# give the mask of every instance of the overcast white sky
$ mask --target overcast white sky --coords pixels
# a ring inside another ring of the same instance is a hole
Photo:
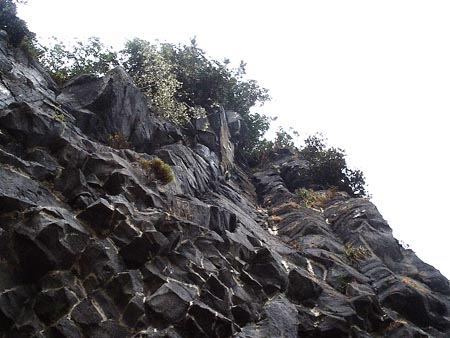
[[[269,90],[274,100],[263,107],[262,112],[279,117],[278,121],[285,127],[293,127],[300,132],[302,139],[313,132],[322,132],[333,146],[344,148],[352,165],[364,171],[374,202],[394,230],[394,235],[410,245],[422,259],[450,278],[449,245],[450,218],[447,214],[450,189],[448,156],[450,143],[449,125],[444,117],[450,112],[450,1],[384,0],[325,1],[173,0],[150,1],[146,0],[29,0],[28,5],[20,7],[20,16],[28,22],[29,28],[40,36],[79,37],[99,36],[107,43],[120,47],[126,38],[138,37],[150,40],[188,43],[190,38],[196,36],[199,46],[216,59],[230,58],[232,62],[246,61],[248,74]]]

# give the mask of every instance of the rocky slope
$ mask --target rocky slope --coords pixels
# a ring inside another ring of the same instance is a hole
[[[292,191],[307,180],[304,161],[282,151],[262,170],[251,173],[236,162],[234,155],[237,139],[241,136],[241,122],[236,114],[218,109],[209,115],[209,128],[202,120],[184,131],[148,113],[144,98],[125,72],[118,67],[102,78],[81,76],[59,90],[38,64],[20,51],[7,46],[2,33],[0,42],[0,337],[100,338],[201,337],[448,337],[450,333],[450,282],[436,270],[399,245],[389,226],[369,200],[351,198],[344,193],[335,192],[320,206],[299,204]],[[165,186],[150,181],[139,162],[157,155],[171,166],[175,174],[175,181]],[[134,149],[117,150],[107,145],[108,136],[122,133]],[[230,180],[222,179],[226,169],[233,173]]]

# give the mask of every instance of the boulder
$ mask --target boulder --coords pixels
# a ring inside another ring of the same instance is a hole
[[[147,100],[141,92],[134,84],[131,78],[121,67],[117,67],[101,78],[84,75],[78,77],[66,84],[57,99],[76,117],[77,124],[83,132],[106,142],[110,136],[117,134],[122,135],[137,151],[149,151],[163,144],[175,142],[181,138],[180,132],[173,126],[166,122],[161,122],[150,113],[147,107]]]
[[[173,281],[169,281],[163,285],[146,300],[146,305],[151,311],[160,316],[169,323],[176,323],[184,320],[191,303],[198,295],[198,290],[194,287]]]

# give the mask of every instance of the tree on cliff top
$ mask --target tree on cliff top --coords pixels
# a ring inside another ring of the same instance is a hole
[[[0,0],[0,29],[5,30],[8,34],[9,41],[12,45],[17,47],[26,37],[33,38],[35,35],[28,30],[27,25],[25,21],[17,17],[17,12],[16,3],[27,3],[23,0]]]
[[[313,180],[326,188],[335,187],[342,191],[346,192],[353,196],[360,197],[367,196],[364,176],[361,170],[354,170],[349,168],[347,164],[345,151],[339,148],[332,147],[328,147],[324,139],[321,135],[312,135],[305,139],[305,145],[299,152],[300,156],[308,161],[310,164],[309,172]]]
[[[348,169],[344,152],[340,149],[327,147],[322,139],[315,136],[305,139],[305,147],[300,150],[296,149],[290,134],[280,129],[274,142],[263,138],[270,125],[270,119],[265,115],[251,112],[251,107],[269,100],[267,90],[259,86],[255,80],[245,80],[245,63],[242,62],[238,68],[231,68],[227,61],[221,62],[208,58],[203,50],[198,47],[194,39],[190,45],[176,45],[168,43],[153,43],[140,39],[129,40],[122,51],[116,53],[101,43],[98,38],[91,38],[86,42],[77,42],[71,47],[57,40],[52,47],[45,47],[40,59],[53,76],[62,81],[83,73],[103,74],[119,63],[124,67],[147,97],[150,108],[170,120],[181,125],[200,117],[205,117],[207,112],[216,106],[221,105],[227,110],[232,110],[240,113],[246,123],[247,129],[246,136],[241,142],[238,151],[242,158],[255,166],[268,158],[273,151],[280,148],[289,148],[300,154],[311,163],[311,176],[317,184],[326,187],[334,186],[355,196],[362,196],[366,195],[364,177],[361,171]]]
[[[46,69],[52,77],[58,84],[62,84],[66,81],[80,74],[94,74],[100,76],[104,74],[113,68],[119,65],[119,58],[118,53],[111,48],[102,43],[100,39],[96,37],[91,37],[84,41],[76,39],[68,43],[66,43],[55,38],[48,41],[46,45],[36,45],[39,50],[38,55],[39,61]]]
[[[98,38],[91,38],[86,41],[77,41],[71,45],[55,40],[48,46],[41,47],[40,60],[57,82],[62,83],[75,76],[84,73],[92,73],[101,75],[120,63],[132,77],[136,84],[147,96],[150,108],[177,124],[183,124],[194,118],[205,117],[207,111],[216,106],[222,105],[226,110],[232,110],[241,114],[248,123],[252,123],[250,108],[258,103],[262,104],[270,99],[267,89],[260,87],[256,81],[244,79],[245,63],[241,62],[239,68],[231,68],[227,61],[221,62],[208,58],[203,50],[197,46],[195,39],[191,40],[191,45],[178,45],[167,43],[153,43],[137,38],[127,42],[124,49],[120,52],[116,52],[102,44]]]
[[[239,68],[230,68],[227,62],[221,62],[208,58],[203,50],[198,47],[196,42],[193,38],[190,45],[177,45],[169,43],[155,44],[139,39],[134,39],[127,42],[122,54],[124,58],[123,65],[141,89],[151,97],[159,104],[159,108],[164,108],[165,116],[176,122],[181,123],[185,122],[192,118],[204,117],[207,111],[221,104],[226,110],[234,110],[246,118],[250,113],[250,108],[258,103],[262,104],[269,99],[267,89],[260,87],[255,80],[244,80],[245,68],[245,63],[241,62]]]

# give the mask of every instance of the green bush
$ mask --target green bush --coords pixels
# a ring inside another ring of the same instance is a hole
[[[158,181],[164,185],[169,183],[173,181],[174,177],[173,171],[169,165],[159,158],[154,158],[149,160],[143,158],[140,162],[140,166],[148,176]]]
[[[194,119],[206,117],[208,111],[221,104],[226,110],[232,110],[241,114],[250,131],[248,137],[241,148],[253,149],[268,128],[268,118],[262,115],[250,113],[250,108],[259,103],[263,103],[270,99],[266,89],[259,86],[256,81],[244,79],[246,65],[242,61],[238,68],[231,68],[228,61],[221,62],[208,58],[203,50],[197,46],[194,39],[190,45],[182,45],[151,43],[141,39],[129,40],[122,51],[116,53],[101,43],[98,38],[90,38],[86,41],[76,41],[70,45],[56,39],[47,46],[42,46],[39,55],[40,61],[53,77],[60,84],[77,75],[84,73],[92,73],[101,75],[116,65],[121,64],[146,96],[150,109],[177,124],[183,125]]]
[[[262,104],[270,98],[266,90],[258,85],[256,81],[245,79],[245,63],[241,62],[239,68],[231,68],[228,61],[221,62],[208,58],[193,39],[190,45],[154,44],[144,40],[136,39],[128,41],[121,52],[115,52],[101,43],[98,38],[91,38],[84,42],[78,41],[70,46],[56,40],[52,46],[44,47],[40,55],[40,61],[60,83],[82,73],[92,73],[101,75],[119,63],[125,68],[148,99],[148,104],[151,110],[178,124],[184,125],[192,119],[203,117],[214,107],[221,104],[225,109],[238,112],[242,117],[246,125],[245,136],[237,147],[239,158],[253,166],[268,160],[273,152],[284,147],[310,162],[310,176],[315,183],[326,189],[334,186],[354,196],[366,196],[365,180],[361,171],[348,169],[343,149],[327,147],[323,139],[317,135],[306,138],[304,147],[300,150],[295,147],[292,135],[282,129],[277,130],[275,141],[264,139],[264,135],[269,128],[271,119],[264,115],[249,110],[258,103]],[[119,139],[111,139],[117,146],[123,148]]]
[[[368,195],[365,189],[365,179],[362,171],[349,169],[346,162],[345,156],[345,151],[339,148],[328,147],[323,137],[316,134],[305,139],[305,145],[300,151],[299,155],[310,163],[310,175],[315,183],[323,186],[324,188],[335,187],[339,190],[344,191],[355,197],[360,197]]]
[[[131,76],[136,84],[147,97],[150,109],[154,110],[166,118],[177,124],[184,124],[190,121],[190,117],[206,117],[205,112],[200,110],[198,116],[195,113],[190,116],[189,111],[193,112],[192,107],[177,99],[177,94],[182,85],[176,76],[173,63],[172,64],[165,59],[161,51],[161,47],[140,39],[134,39],[126,43],[125,48],[122,52],[124,61],[123,66]]]
[[[242,61],[238,69],[228,67],[228,61],[221,62],[208,58],[203,50],[197,46],[195,39],[191,40],[191,45],[176,45],[168,43],[154,44],[138,38],[127,42],[123,53],[123,65],[143,92],[147,94],[153,107],[164,116],[179,124],[184,124],[190,120],[206,116],[207,111],[220,105],[226,109],[238,112],[249,122],[250,108],[258,102],[262,104],[269,99],[266,89],[260,87],[255,80],[244,80],[245,65]]]
[[[161,53],[164,59],[172,65],[177,79],[181,84],[180,90],[178,90],[177,95],[180,100],[190,106],[200,106],[206,109],[219,105],[223,106],[225,110],[230,110],[235,111],[244,116],[250,114],[250,109],[258,103],[262,104],[270,99],[267,89],[260,87],[255,80],[246,80],[244,77],[246,64],[242,60],[238,68],[231,68],[227,59],[222,62],[208,58],[203,50],[198,47],[195,39],[192,39],[190,45],[177,45],[166,43],[161,45]]]
[[[250,113],[243,116],[244,122],[245,120],[247,130],[245,139],[241,140],[240,149],[241,154],[249,164],[249,165],[253,167],[266,160],[270,151],[273,147],[273,142],[264,138],[264,135],[270,127],[270,118],[263,114],[255,113]]]
[[[25,22],[21,19],[17,17],[17,12],[16,3],[22,3],[25,1],[4,0],[0,0],[0,29],[4,30],[8,33],[8,37],[9,41],[12,45],[16,47],[21,44],[25,37],[34,38],[34,34],[29,31]]]
[[[113,148],[118,149],[128,149],[132,148],[132,146],[124,136],[122,133],[117,133],[109,135],[108,140],[108,145]]]
[[[333,197],[336,192],[332,189],[322,192],[314,191],[310,189],[300,188],[295,190],[295,194],[299,201],[303,203],[307,207],[319,208],[323,207],[324,203]]]
[[[360,245],[361,246],[354,246],[351,244],[346,244],[344,247],[344,252],[347,257],[352,261],[355,262],[366,259],[366,258],[370,256],[370,251],[366,248]]]
[[[74,77],[81,74],[94,74],[99,76],[104,74],[119,64],[118,58],[118,54],[109,47],[105,46],[98,37],[90,37],[85,41],[75,40],[71,43],[67,44],[55,38],[45,45],[40,45],[37,54],[40,63],[45,67],[52,77],[57,83],[61,84]]]
[[[294,143],[294,137],[298,137],[300,134],[291,128],[289,132],[281,127],[276,131],[274,140],[268,140],[264,138],[264,134],[269,128],[271,119],[264,115],[260,115],[256,113],[247,115],[247,119],[248,133],[250,137],[243,142],[242,146],[242,150],[248,163],[251,167],[260,165],[262,163],[266,163],[276,150],[284,149],[288,149],[293,153],[297,153],[298,150]]]
[[[328,147],[323,137],[316,134],[305,139],[303,147],[297,148],[294,143],[294,138],[291,133],[296,137],[299,135],[294,131],[288,132],[280,127],[273,142],[262,138],[262,131],[269,127],[269,120],[265,120],[263,125],[258,125],[259,122],[252,121],[251,125],[256,126],[256,133],[251,137],[252,142],[247,145],[244,149],[246,158],[251,166],[256,166],[267,163],[274,154],[276,152],[281,149],[289,149],[293,155],[308,161],[310,165],[308,171],[308,175],[311,179],[313,185],[326,189],[335,189],[346,192],[355,197],[362,197],[367,196],[365,184],[365,179],[362,171],[348,168],[347,164],[345,151],[339,148]]]

